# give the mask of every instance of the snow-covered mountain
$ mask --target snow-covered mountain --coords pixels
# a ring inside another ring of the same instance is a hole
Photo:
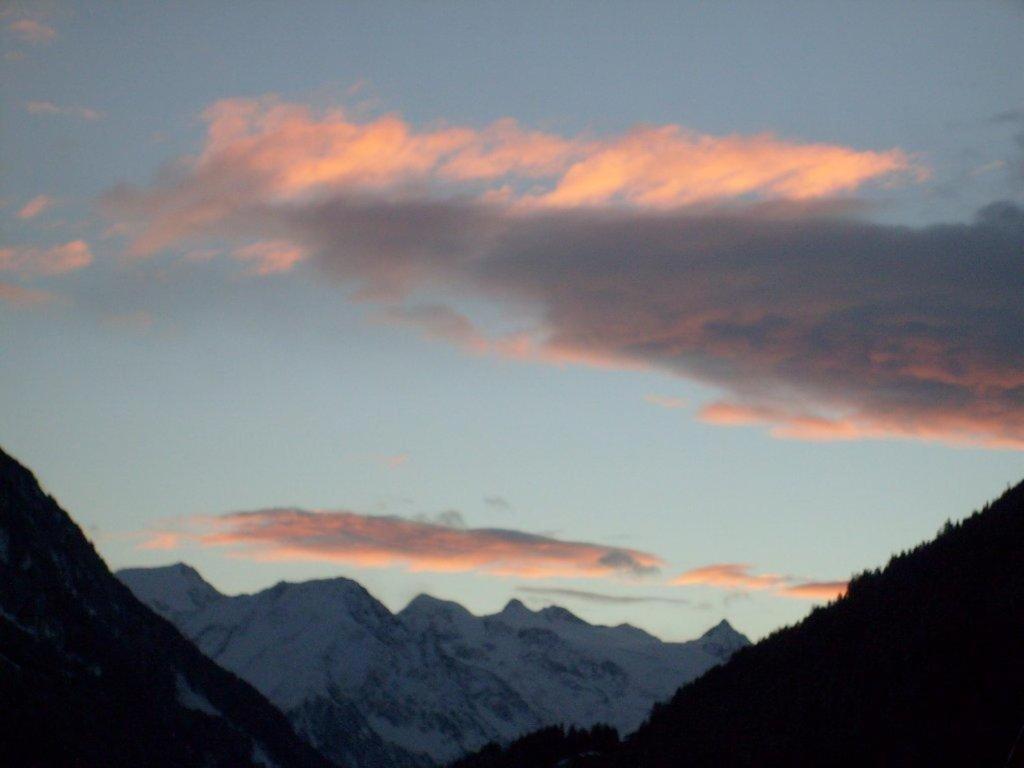
[[[285,717],[250,685],[216,665],[166,621],[136,599],[111,573],[71,518],[40,488],[31,473],[0,449],[0,764],[12,766],[75,766],[83,768],[208,766],[212,768],[328,768],[328,762],[297,735]]]
[[[459,604],[421,595],[395,615],[354,581],[343,578],[278,585],[253,595],[222,596],[191,567],[180,564],[163,568],[123,570],[117,574],[139,598],[172,621],[209,656],[255,686],[286,713],[298,731],[331,758],[362,768],[424,765],[449,760],[493,740],[503,741],[549,723],[586,726],[605,721],[626,732],[638,727],[654,704],[749,642],[724,621],[696,641],[668,644],[633,626],[593,626],[559,606],[533,611],[515,599],[496,615],[477,617]]]

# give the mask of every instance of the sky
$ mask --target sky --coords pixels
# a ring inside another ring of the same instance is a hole
[[[3,3],[0,19],[0,444],[32,469],[85,530],[112,568],[187,561],[223,592],[254,591],[286,578],[353,577],[395,610],[423,591],[487,614],[515,597],[534,607],[558,602],[594,623],[633,623],[669,640],[693,638],[724,617],[756,639],[841,593],[847,578],[925,539],[1024,478],[1024,3],[930,2],[740,3]]]

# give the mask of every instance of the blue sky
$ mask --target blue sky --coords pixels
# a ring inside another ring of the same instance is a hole
[[[840,581],[931,535],[946,518],[962,516],[1022,477],[1021,322],[1013,254],[1024,188],[1023,7],[1018,3],[414,4],[11,4],[4,10],[0,198],[0,440],[55,492],[114,567],[188,560],[224,591],[252,590],[280,580],[339,574],[356,578],[395,609],[422,590],[490,612],[528,587],[585,590],[606,599],[552,597],[593,622],[629,621],[669,638],[691,637],[725,616],[754,637],[800,618],[814,602],[784,594],[796,584]],[[257,540],[239,529],[227,548],[201,538],[223,513],[286,507],[403,519],[434,535],[442,512],[456,509],[461,532],[436,558],[387,537],[369,554],[325,530],[295,558],[292,539]],[[575,549],[538,576],[524,566],[553,540],[657,557],[658,574],[589,566],[589,550]],[[337,137],[354,131],[385,144],[353,174],[306,179],[357,150]],[[604,198],[569,182],[610,166],[628,169]],[[681,573],[744,564],[740,580],[671,584]],[[478,551],[493,529],[504,546],[522,531],[542,537],[489,560]],[[198,200],[231,213],[197,224],[178,215]],[[151,534],[177,532],[172,549],[140,549]],[[613,602],[621,596],[669,598],[686,602]],[[482,158],[502,172],[464,170]],[[442,554],[464,571],[438,573]],[[172,233],[146,248],[159,225]],[[1010,213],[977,215],[996,202]]]

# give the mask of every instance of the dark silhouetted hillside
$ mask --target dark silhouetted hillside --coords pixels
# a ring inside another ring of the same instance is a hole
[[[558,726],[547,727],[515,740],[504,747],[494,743],[488,745],[478,752],[452,763],[450,768],[554,768],[570,758],[574,759],[576,765],[583,767],[591,757],[608,753],[619,745],[619,736],[615,729],[606,725],[597,725],[589,729]]]
[[[32,474],[0,449],[0,764],[25,768],[39,767],[112,768],[119,766],[240,768],[247,766],[276,766],[280,768],[329,768],[329,763],[295,735],[284,716],[247,684],[207,659],[169,623],[139,602],[112,574],[68,515],[40,489]]]
[[[649,721],[617,748],[560,762],[564,765],[634,768],[749,766],[753,768],[962,766],[966,768],[1003,768],[1024,723],[1024,487],[1023,483],[963,522],[947,525],[934,540],[893,558],[883,570],[864,573],[852,581],[847,596],[814,612],[798,625],[777,632],[679,690],[670,702],[656,707]],[[496,753],[472,768],[513,766]],[[1013,761],[1024,760],[1020,746]]]

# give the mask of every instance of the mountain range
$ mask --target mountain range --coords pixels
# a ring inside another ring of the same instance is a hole
[[[178,626],[210,658],[255,686],[285,713],[298,731],[330,759],[358,768],[430,765],[453,759],[490,741],[506,742],[533,729],[557,723],[584,727],[606,722],[625,732],[637,728],[655,703],[748,644],[747,639],[723,621],[694,642],[666,643],[633,626],[593,626],[556,605],[534,612],[515,599],[494,615],[476,616],[457,603],[420,595],[395,615],[356,582],[342,578],[277,585],[252,595],[223,596],[189,566],[179,564],[161,568],[119,570],[117,576],[144,602]]]

